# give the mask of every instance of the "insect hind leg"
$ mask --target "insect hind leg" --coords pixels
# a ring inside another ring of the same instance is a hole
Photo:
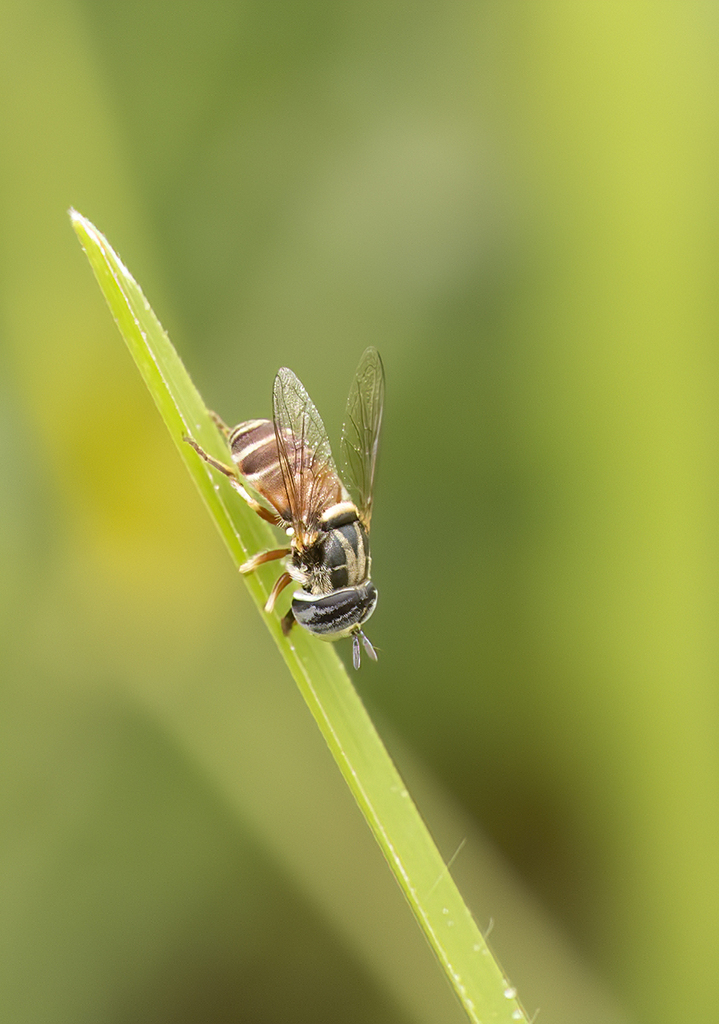
[[[183,441],[189,444],[204,461],[231,479],[236,479],[236,472],[234,468],[216,459],[204,450],[192,437],[185,435]]]
[[[189,444],[204,461],[217,470],[227,476],[231,485],[255,513],[261,518],[275,526],[278,526],[278,516],[251,497],[238,478],[236,469],[216,459],[208,453],[192,438],[185,435],[182,440]],[[217,425],[223,431],[228,430],[219,418],[216,419]]]
[[[228,439],[231,429],[224,422],[218,414],[211,410],[208,411],[211,418],[224,437]]]

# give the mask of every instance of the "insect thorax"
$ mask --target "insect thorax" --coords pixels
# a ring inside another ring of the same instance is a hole
[[[297,571],[296,579],[309,594],[324,595],[336,590],[360,585],[369,578],[371,564],[368,534],[359,520],[356,507],[351,502],[342,502],[326,511],[322,518],[316,541],[310,546],[294,552],[293,561]]]

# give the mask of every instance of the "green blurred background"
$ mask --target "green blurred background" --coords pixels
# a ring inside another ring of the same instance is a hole
[[[209,405],[230,422],[269,414],[271,379],[281,364],[299,373],[337,439],[352,370],[367,343],[383,352],[389,389],[373,531],[374,575],[382,598],[369,635],[382,653],[355,680],[439,842],[463,890],[529,1010],[550,1021],[719,1021],[719,746],[717,742],[717,429],[719,16],[714,5],[679,2],[375,3],[343,5],[296,0],[191,3],[6,0],[1,4],[0,321],[0,628],[1,632],[0,1018],[10,1024],[172,1022],[451,1022],[463,1019],[202,508],[114,326],[66,218],[72,204],[104,231],[139,280]]]

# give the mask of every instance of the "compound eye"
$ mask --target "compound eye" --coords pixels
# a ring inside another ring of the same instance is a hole
[[[377,601],[377,592],[370,580],[361,586],[342,589],[319,597],[314,597],[310,595],[296,594],[292,603],[292,611],[298,623],[313,634],[328,639],[339,639],[367,620],[373,612]]]

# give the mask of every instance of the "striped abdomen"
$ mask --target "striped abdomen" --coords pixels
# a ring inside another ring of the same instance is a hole
[[[275,509],[282,520],[289,523],[292,519],[290,507],[281,469],[273,423],[267,419],[249,421],[238,425],[230,432],[229,439],[233,460],[249,484],[265,498]]]
[[[286,471],[291,481],[286,484],[281,465],[274,425],[269,419],[250,421],[240,424],[231,431],[229,439],[233,460],[248,483],[270,503],[284,522],[313,527],[325,509],[341,501],[346,495],[333,467],[317,464],[313,453],[303,441],[288,435],[286,441]]]

